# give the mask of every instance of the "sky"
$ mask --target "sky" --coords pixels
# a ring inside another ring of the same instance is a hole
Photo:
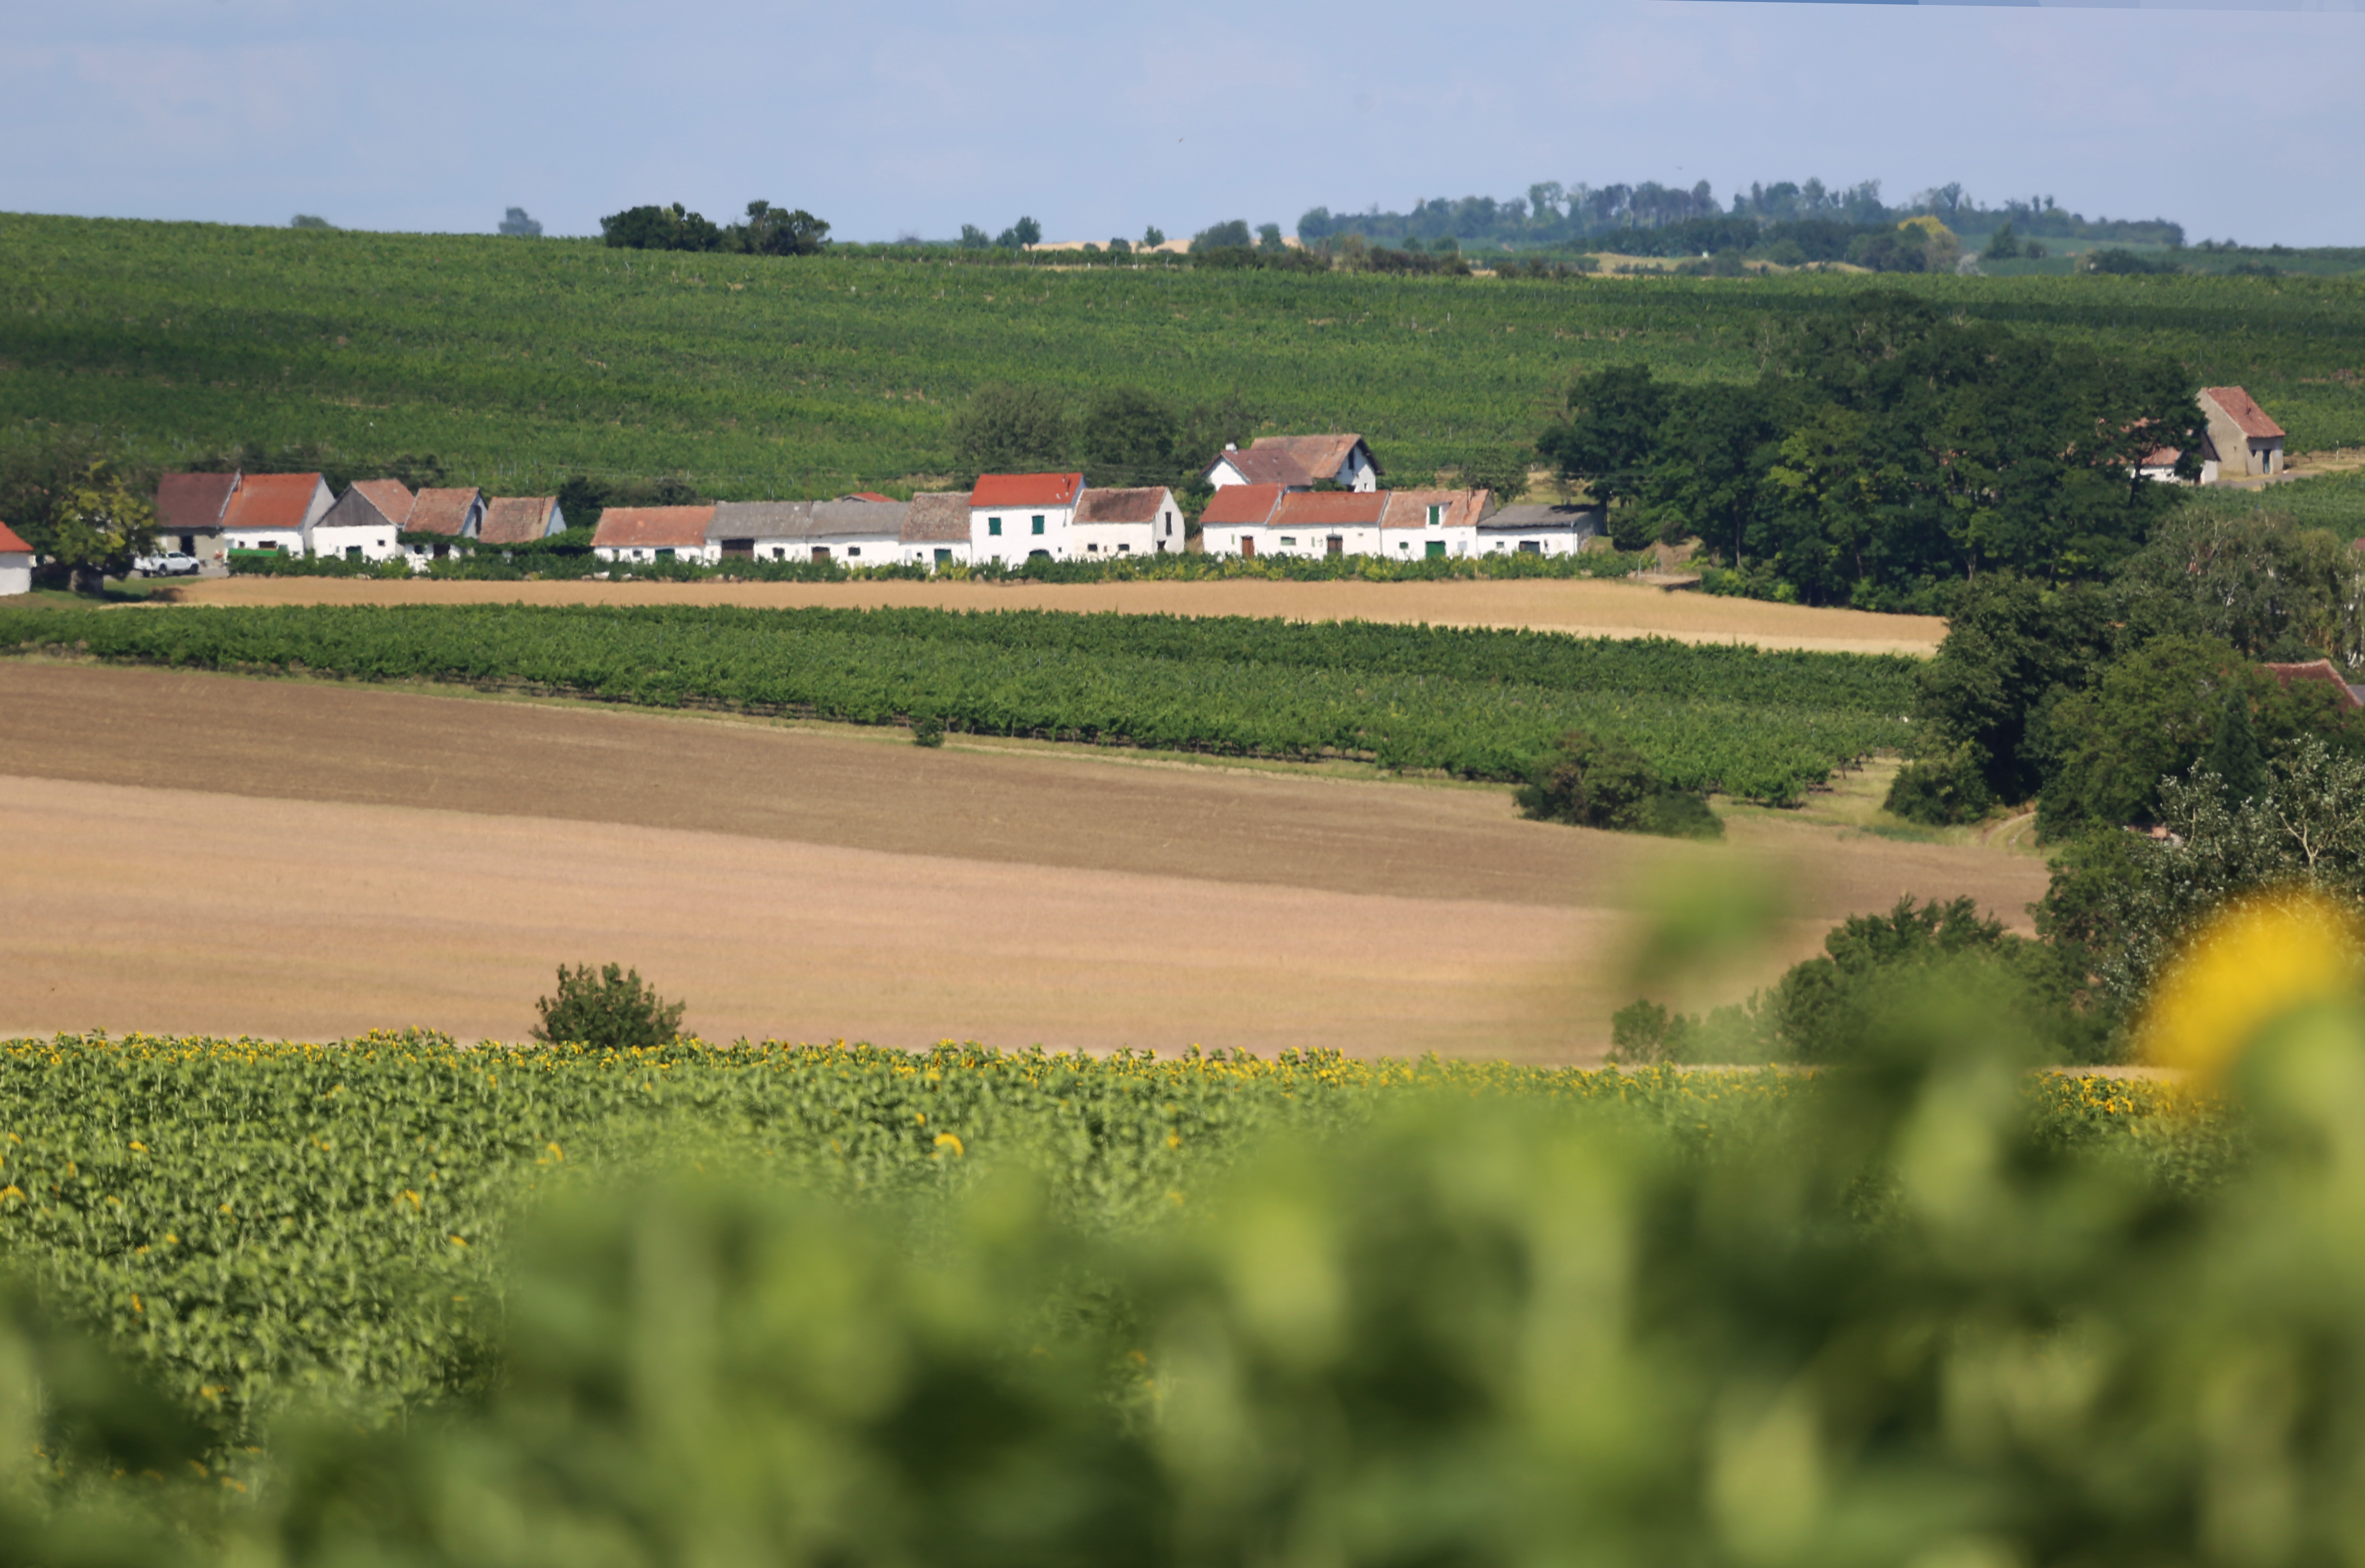
[[[2287,0],[2347,10],[1722,3],[1719,0],[1488,0],[1483,6],[1285,0],[1138,7],[1094,0],[846,4],[732,0],[519,5],[503,0],[0,0],[0,210],[281,225],[300,211],[356,229],[489,232],[517,205],[555,234],[595,234],[601,214],[672,200],[727,221],[755,197],[813,211],[842,239],[939,238],[1035,216],[1050,240],[1138,238],[1152,223],[1178,237],[1230,218],[1292,226],[1306,207],[1403,209],[1423,196],[1519,196],[1534,182],[1710,184],[1721,199],[1753,181],[1879,179],[1889,201],[1954,180],[1980,200],[2046,195],[2089,217],[2173,218],[2190,235],[2259,243],[2365,245],[2365,17],[2353,0]]]

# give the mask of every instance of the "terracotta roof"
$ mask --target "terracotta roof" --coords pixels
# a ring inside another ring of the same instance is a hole
[[[313,498],[323,484],[320,474],[254,475],[243,476],[223,520],[224,528],[297,530],[305,524]]]
[[[901,538],[904,543],[931,543],[967,542],[970,537],[970,496],[958,492],[929,492],[914,495],[904,516]]]
[[[812,532],[814,503],[810,501],[723,502],[713,507],[706,536],[711,540],[736,539],[757,540],[803,539]]]
[[[1071,503],[1083,486],[1081,473],[1053,474],[987,475],[979,477],[969,500],[972,509],[1037,506],[1065,507]]]
[[[1445,509],[1440,526],[1467,526],[1476,522],[1492,502],[1492,492],[1485,489],[1406,489],[1377,493],[1390,499],[1383,527],[1394,528],[1427,528],[1427,509],[1432,505],[1442,505]]]
[[[836,500],[813,504],[812,533],[817,537],[866,537],[882,534],[900,537],[903,513],[909,509],[907,503]]]
[[[2259,666],[2275,678],[2281,686],[2287,688],[2295,680],[2328,684],[2338,693],[2339,706],[2351,709],[2365,708],[2365,699],[2360,699],[2356,689],[2345,682],[2330,661],[2322,659],[2302,663],[2266,663]]]
[[[2286,433],[2281,426],[2269,418],[2246,390],[2240,386],[2202,387],[2201,396],[2213,401],[2247,436],[2257,439],[2282,438]]]
[[[1229,464],[1250,485],[1277,485],[1295,488],[1310,487],[1316,477],[1294,453],[1283,447],[1262,451],[1227,450],[1207,471],[1211,473],[1217,465]]]
[[[707,530],[718,509],[712,506],[677,506],[673,507],[609,508],[602,512],[593,538],[594,546],[607,547],[702,549],[707,538]]]
[[[1202,516],[1202,526],[1261,525],[1268,522],[1283,495],[1293,493],[1275,484],[1252,484],[1217,488]]]
[[[1388,506],[1388,491],[1362,492],[1339,490],[1332,491],[1294,491],[1283,494],[1271,526],[1281,527],[1371,526],[1381,522]]]
[[[473,487],[450,488],[423,488],[418,492],[405,526],[404,531],[458,537],[463,534],[467,515],[481,495],[480,489]]]
[[[166,474],[161,477],[155,504],[161,531],[165,532],[219,529],[226,507],[240,480],[237,473],[202,474]]]
[[[2171,467],[2181,459],[2181,450],[2170,447],[2160,447],[2145,454],[2138,461],[2138,468]]]
[[[1154,523],[1161,506],[1167,503],[1171,492],[1165,487],[1112,488],[1087,488],[1079,499],[1075,521],[1079,524],[1105,523]]]
[[[488,503],[479,529],[479,539],[483,543],[510,545],[529,543],[546,537],[549,521],[557,504],[555,496],[548,497],[495,498]]]
[[[1355,447],[1363,442],[1360,434],[1334,432],[1310,435],[1258,437],[1251,444],[1251,451],[1259,454],[1274,451],[1288,452],[1315,479],[1335,477]]]
[[[395,478],[357,481],[349,487],[348,495],[358,492],[387,520],[399,528],[405,523],[412,509],[415,498],[409,487]]]
[[[0,553],[9,554],[23,553],[31,554],[31,546],[4,522],[0,522]]]

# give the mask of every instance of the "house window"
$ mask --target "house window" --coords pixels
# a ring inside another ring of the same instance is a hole
[[[1427,509],[1427,525],[1430,527],[1441,526],[1444,508],[1439,504],[1431,504]]]
[[[1088,554],[1095,554],[1099,553],[1100,545],[1096,543],[1092,543],[1087,544],[1087,550]]]
[[[1119,553],[1129,553],[1130,547],[1129,543],[1121,543],[1116,546]]]
[[[1398,546],[1400,551],[1408,551],[1409,547],[1409,542],[1399,540]]]
[[[862,553],[858,546],[851,546],[846,549],[846,554],[849,558],[858,558]]]
[[[776,560],[786,560],[786,555],[785,546],[775,546],[772,556]]]
[[[1045,527],[1046,520],[1043,515],[1038,514],[1032,517],[1030,532],[1031,535],[1043,535],[1046,531]]]
[[[997,517],[988,518],[988,532],[990,536],[998,537],[1002,535],[1002,520]]]
[[[350,545],[345,548],[344,553],[345,558],[350,561],[361,561],[364,556],[364,547],[359,545]]]
[[[1541,541],[1532,540],[1523,540],[1518,543],[1518,552],[1526,554],[1538,554],[1544,553]]]
[[[1281,536],[1280,544],[1285,547],[1294,547],[1296,543],[1295,536]]]
[[[671,547],[658,549],[656,553],[656,559],[660,562],[668,562],[674,560],[676,556],[676,551]]]

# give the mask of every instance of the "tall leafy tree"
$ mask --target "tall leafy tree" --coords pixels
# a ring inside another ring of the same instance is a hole
[[[757,254],[791,256],[817,254],[827,247],[830,225],[801,208],[791,210],[774,207],[765,201],[758,200],[748,203],[744,221],[732,229],[732,238],[742,250]]]
[[[1562,479],[1585,484],[1595,499],[1607,503],[1634,498],[1642,492],[1645,472],[1659,444],[1671,398],[1670,388],[1655,380],[1647,364],[1613,366],[1576,377],[1568,390],[1564,416],[1546,430],[1536,444],[1541,456],[1554,465]]]
[[[1059,469],[1068,462],[1074,432],[1065,399],[1054,388],[998,383],[981,387],[950,421],[955,471],[970,480],[983,473]]]
[[[1167,400],[1141,387],[1123,386],[1101,390],[1089,399],[1077,424],[1074,451],[1090,482],[1102,485],[1171,484],[1176,476],[1178,417]]]
[[[96,595],[102,588],[104,577],[128,574],[133,560],[154,550],[156,516],[151,502],[107,464],[97,461],[63,484],[39,532],[41,537],[27,539],[42,554],[70,569],[74,590]]]

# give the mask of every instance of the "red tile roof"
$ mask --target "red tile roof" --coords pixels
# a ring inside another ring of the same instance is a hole
[[[2346,682],[2328,659],[2302,663],[2265,663],[2259,666],[2286,689],[2295,680],[2329,684],[2337,694],[2337,702],[2340,707],[2350,709],[2365,708],[2365,699],[2360,699],[2356,689]]]
[[[489,502],[479,529],[479,540],[486,544],[522,544],[544,539],[553,510],[556,505],[556,497],[496,498]]]
[[[1272,525],[1306,527],[1367,526],[1380,523],[1386,510],[1389,493],[1383,491],[1362,492],[1339,490],[1336,491],[1294,491],[1283,495]]]
[[[161,532],[172,532],[217,529],[221,525],[224,510],[240,480],[237,473],[174,474],[162,476],[155,502]]]
[[[701,549],[704,547],[707,529],[714,515],[714,506],[689,506],[606,509],[601,514],[592,543],[600,547]]]
[[[1201,518],[1202,526],[1261,525],[1270,520],[1280,499],[1286,492],[1282,486],[1272,484],[1253,484],[1219,488],[1215,492]]]
[[[1241,476],[1243,482],[1253,485],[1275,485],[1299,488],[1310,487],[1316,477],[1294,453],[1283,447],[1268,450],[1227,450],[1218,460],[1218,464],[1227,464]],[[1210,464],[1210,473],[1217,465]]]
[[[2180,449],[2169,447],[2153,449],[2138,460],[2138,468],[2171,468],[2182,457]]]
[[[350,491],[357,491],[388,521],[399,529],[404,526],[413,508],[415,498],[409,487],[399,480],[387,478],[357,481],[350,487]]]
[[[1062,507],[1071,505],[1083,486],[1081,473],[1060,474],[984,475],[980,477],[972,490],[970,503],[972,509],[1037,506]]]
[[[423,488],[418,492],[407,521],[403,525],[405,532],[458,537],[463,534],[467,516],[482,493],[476,487],[444,488]]]
[[[1428,507],[1441,504],[1445,509],[1440,526],[1452,527],[1473,524],[1481,520],[1492,499],[1492,492],[1485,489],[1404,489],[1381,493],[1391,498],[1384,526],[1394,528],[1426,528]]]
[[[839,498],[843,499],[880,503],[892,503],[893,498],[876,492],[864,491],[852,493]]]
[[[323,484],[320,474],[244,476],[231,500],[222,523],[225,528],[296,530],[303,527],[314,498]]]
[[[0,554],[31,553],[31,546],[4,522],[0,522]]]
[[[2269,418],[2246,390],[2240,386],[2203,387],[2201,395],[2214,402],[2247,436],[2257,439],[2282,438],[2286,433],[2281,426]]]
[[[1167,504],[1171,492],[1164,487],[1110,488],[1087,488],[1080,498],[1074,521],[1081,523],[1154,523],[1161,506]]]

